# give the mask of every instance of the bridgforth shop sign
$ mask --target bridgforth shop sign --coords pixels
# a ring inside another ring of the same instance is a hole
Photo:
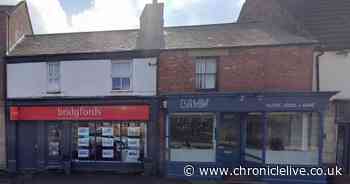
[[[109,106],[16,106],[10,108],[10,119],[13,121],[23,120],[24,121],[34,121],[41,120],[45,121],[56,120],[70,120],[74,121],[85,120],[126,120],[145,121],[149,120],[149,105],[111,105]]]

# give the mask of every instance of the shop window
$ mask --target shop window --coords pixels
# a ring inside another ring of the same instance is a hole
[[[202,89],[206,90],[215,89],[216,87],[217,66],[215,58],[197,58],[195,63],[196,67],[196,88],[198,89]]]
[[[60,92],[60,63],[58,62],[48,62],[47,65],[47,92],[50,93],[56,93]]]
[[[318,164],[318,154],[319,122],[317,114],[307,113],[268,113],[268,123],[267,142],[266,163],[271,164],[296,164],[305,165],[303,164],[311,165]]]
[[[129,90],[131,89],[132,73],[132,62],[112,62],[112,90]]]
[[[215,162],[215,147],[214,143],[215,137],[214,135],[215,117],[214,115],[202,114],[196,115],[171,115],[170,120],[170,161],[182,161],[205,162]]]
[[[142,122],[80,122],[73,125],[74,141],[74,147],[73,158],[77,161],[113,161],[133,163],[143,161],[146,153],[146,124]]]

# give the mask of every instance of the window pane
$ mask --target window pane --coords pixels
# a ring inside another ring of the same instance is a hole
[[[131,68],[132,70],[131,62],[126,62],[122,63],[112,63],[112,77],[130,77],[132,73]]]
[[[170,141],[171,157],[170,155],[172,161],[191,161],[206,162],[215,161],[215,148],[213,140],[214,138],[214,115],[175,115],[170,118],[170,137],[171,143]]]
[[[60,90],[60,63],[58,62],[51,62],[47,63],[47,79],[48,85],[47,83],[48,91],[53,92],[61,91]]]
[[[128,78],[122,78],[122,89],[125,90],[129,90],[130,88],[130,79]]]
[[[273,164],[298,164],[302,165],[306,164],[310,165],[314,164],[318,164],[318,137],[319,133],[318,118],[312,117],[318,115],[310,113],[270,113],[268,116],[268,146],[266,162]]]
[[[139,162],[143,161],[146,149],[146,123],[142,122],[135,122],[130,121],[126,122],[87,122],[75,123],[73,127],[74,142],[73,145],[75,149],[73,153],[73,158],[76,160],[103,161],[135,162]]]
[[[206,89],[213,89],[215,88],[215,84],[216,80],[215,75],[211,74],[207,74],[209,75],[206,75],[205,86]]]
[[[248,115],[247,122],[247,143],[245,151],[247,155],[245,159],[248,161],[251,161],[260,163],[262,162],[262,158],[263,138],[263,115],[260,113],[251,113]]]
[[[216,60],[212,58],[201,58],[196,60],[196,85],[197,89],[214,89],[216,86]]]
[[[120,78],[112,78],[112,89],[114,90],[118,90],[122,89],[122,85],[121,80]]]
[[[196,64],[196,73],[201,74],[205,73],[205,62],[197,61]]]
[[[206,73],[208,73],[212,74],[216,73],[216,62],[214,61],[208,61],[206,64]]]

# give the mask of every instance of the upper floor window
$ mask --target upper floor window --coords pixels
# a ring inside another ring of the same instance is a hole
[[[131,89],[132,73],[132,62],[112,62],[112,90],[129,90]]]
[[[47,65],[47,76],[48,80],[47,89],[48,87],[47,92],[51,93],[55,93],[60,92],[60,63],[58,62],[48,62]]]
[[[215,58],[197,58],[195,63],[196,65],[196,88],[199,89],[215,89],[216,87],[217,64]]]

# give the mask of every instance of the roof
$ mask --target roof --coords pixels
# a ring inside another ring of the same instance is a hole
[[[349,49],[350,47],[350,1],[348,0],[282,0],[281,4],[289,10],[305,27],[309,32],[329,49]]]
[[[13,11],[14,7],[15,6],[5,5],[0,5],[0,12],[4,12],[4,11],[8,13],[11,13]]]
[[[329,50],[348,49],[350,48],[350,1],[348,0],[268,0],[270,1],[265,0],[264,2],[265,4],[272,3],[268,5],[275,8],[274,4],[278,3],[281,7],[294,17],[303,28],[322,44]],[[255,6],[254,4],[250,4],[249,12],[245,11],[245,13],[248,13],[254,20],[254,16],[264,16],[264,14],[257,15],[254,12],[258,11],[259,6]],[[277,9],[272,9],[276,12],[281,11]],[[256,0],[249,0],[252,2],[259,2]],[[246,11],[249,7],[244,7]],[[284,20],[289,20],[286,16]],[[247,6],[250,3],[246,3]],[[272,22],[276,22],[273,19]]]
[[[226,24],[220,24],[174,27],[167,27],[164,29],[165,43],[165,49],[215,48],[230,47],[255,46],[272,45],[297,44],[312,44],[317,41],[294,35],[280,29],[258,23],[228,23]],[[88,53],[129,51],[136,50],[137,46],[137,39],[139,32],[138,30],[122,30],[120,31],[82,32],[78,33],[49,34],[43,35],[28,35],[21,40],[8,54],[8,56],[27,56],[40,55],[63,54]]]

